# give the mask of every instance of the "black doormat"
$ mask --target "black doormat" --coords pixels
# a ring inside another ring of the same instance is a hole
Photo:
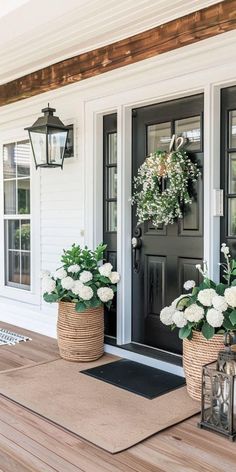
[[[109,363],[81,371],[82,373],[124,389],[149,399],[153,399],[170,391],[185,385],[185,378],[151,367],[126,359],[122,359],[117,361]]]

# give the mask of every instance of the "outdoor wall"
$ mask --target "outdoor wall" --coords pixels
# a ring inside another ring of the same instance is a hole
[[[0,147],[4,143],[27,137],[24,127],[31,125],[48,102],[56,109],[58,115],[66,124],[75,123],[75,157],[65,161],[64,169],[45,169],[36,171],[32,165],[32,231],[33,253],[32,295],[4,287],[3,267],[4,263],[2,213],[3,209],[2,196],[0,202],[0,320],[8,322],[51,335],[55,335],[57,305],[51,306],[42,302],[40,279],[40,271],[46,269],[53,270],[60,265],[60,256],[63,249],[75,242],[81,244],[87,243],[91,246],[101,239],[102,216],[101,207],[102,188],[101,184],[102,174],[101,162],[102,158],[102,114],[118,112],[118,171],[120,176],[118,183],[121,204],[118,249],[119,270],[123,273],[118,296],[119,317],[123,316],[123,323],[118,330],[125,341],[128,332],[129,316],[128,282],[129,271],[125,265],[129,262],[130,234],[125,233],[129,217],[125,226],[125,209],[128,205],[125,191],[130,185],[126,178],[131,150],[131,111],[133,107],[170,99],[201,92],[205,93],[205,253],[212,271],[217,270],[217,247],[219,239],[219,217],[213,218],[213,189],[219,187],[219,90],[221,86],[227,86],[236,83],[235,49],[236,31],[222,35],[115,71],[7,106],[0,108]],[[0,178],[0,190],[2,195],[2,182]]]

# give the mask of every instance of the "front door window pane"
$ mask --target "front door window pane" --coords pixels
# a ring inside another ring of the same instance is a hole
[[[236,148],[236,110],[234,110],[229,112],[229,147],[232,148]]]
[[[117,202],[108,202],[107,205],[107,231],[112,232],[116,232],[117,230]]]
[[[231,236],[236,236],[236,198],[230,198],[228,201],[228,235]]]
[[[117,133],[109,133],[108,136],[108,164],[116,164],[117,162]]]
[[[108,199],[113,199],[117,197],[117,167],[112,167],[108,168]]]
[[[167,122],[163,123],[148,125],[147,128],[147,154],[153,153],[158,150],[161,150],[166,151],[169,149],[169,145],[171,140],[171,124],[170,122]]]
[[[229,155],[229,177],[229,184],[228,182],[229,188],[229,193],[232,194],[236,194],[236,153],[233,153]]]
[[[178,120],[175,121],[175,131],[178,136],[180,136],[184,137],[187,141],[186,146],[187,144],[187,150],[191,150],[193,151],[200,150],[201,148],[201,121],[200,116],[193,116],[195,117],[190,117]]]

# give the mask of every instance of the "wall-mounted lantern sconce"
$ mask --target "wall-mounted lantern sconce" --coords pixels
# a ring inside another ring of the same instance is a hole
[[[50,108],[48,103],[48,107],[42,110],[43,116],[39,117],[31,127],[25,128],[28,131],[36,167],[36,168],[41,167],[47,168],[52,167],[58,167],[63,168],[63,162],[65,157],[69,131],[71,132],[71,126],[65,126],[57,116],[54,116],[55,109]]]

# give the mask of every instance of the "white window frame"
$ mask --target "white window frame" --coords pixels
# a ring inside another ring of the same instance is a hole
[[[0,252],[0,297],[4,297],[9,299],[31,304],[36,305],[40,305],[40,220],[40,173],[36,171],[34,164],[32,153],[31,152],[30,173],[30,207],[31,211],[30,215],[31,237],[31,247],[30,251],[31,255],[31,285],[30,290],[25,290],[24,288],[7,285],[5,280],[6,268],[5,245],[5,231],[4,224],[6,219],[10,219],[14,217],[14,215],[4,215],[4,191],[3,168],[3,147],[8,144],[15,143],[29,139],[27,133],[22,134],[22,130],[20,131],[12,131],[5,134],[0,142],[0,190],[1,194],[0,203],[0,246],[2,249]],[[25,215],[19,215],[19,219],[30,219]]]

